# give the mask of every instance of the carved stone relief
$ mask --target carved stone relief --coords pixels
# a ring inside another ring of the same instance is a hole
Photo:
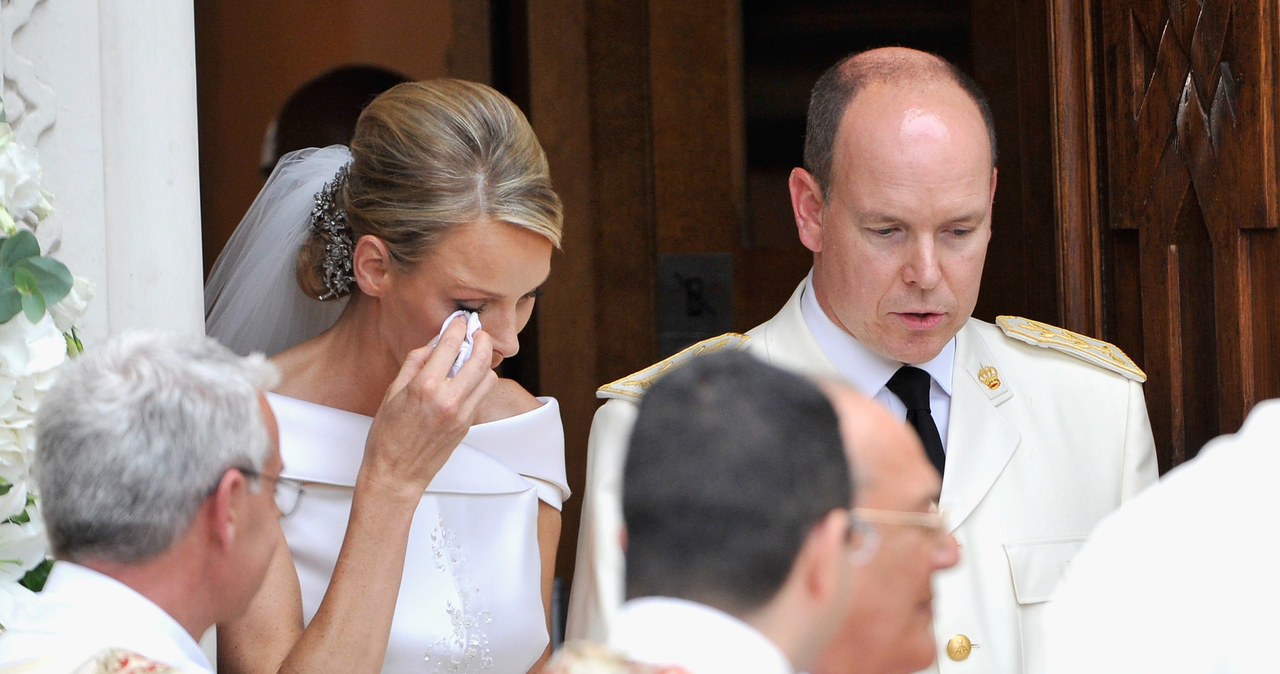
[[[20,140],[27,145],[37,146],[39,138],[55,124],[57,110],[57,101],[55,92],[41,77],[34,62],[24,54],[20,45],[23,32],[34,15],[39,12],[45,0],[3,0],[0,4],[0,28],[3,32],[3,51],[2,55],[4,104],[7,116]]]

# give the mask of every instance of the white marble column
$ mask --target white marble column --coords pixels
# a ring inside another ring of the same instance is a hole
[[[194,12],[192,3],[173,0],[0,0],[0,66],[6,110],[21,143],[38,148],[45,189],[53,194],[53,212],[38,228],[43,251],[63,261],[75,275],[88,278],[96,287],[95,296],[77,327],[87,350],[113,333],[131,329],[170,329],[203,334],[203,274],[199,199]],[[212,629],[202,644],[213,659]]]
[[[96,295],[78,326],[87,347],[113,333],[132,328],[161,328],[203,333],[203,318],[193,4],[168,0],[3,0],[0,4],[4,103],[20,140],[39,149],[45,188],[54,194],[54,211],[38,231],[43,247],[96,286]]]

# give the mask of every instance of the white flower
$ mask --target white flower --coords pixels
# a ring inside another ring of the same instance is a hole
[[[26,420],[17,424],[10,424],[5,428],[0,428],[0,465],[0,476],[13,482],[17,482],[25,473],[25,466],[29,466],[34,461],[35,437],[33,419],[29,415]],[[5,467],[10,464],[14,467]]]
[[[26,573],[45,559],[48,543],[44,525],[37,509],[33,508],[29,510],[31,521],[25,524],[7,523],[0,524],[0,584],[6,584],[20,580]]]
[[[0,424],[2,424],[16,414],[18,410],[18,403],[14,395],[17,388],[17,378],[8,374],[4,371],[0,369]]]
[[[13,452],[2,452],[0,456],[0,477],[5,481],[0,484],[8,483],[8,492],[0,496],[0,522],[20,514],[26,509],[28,492],[27,483],[28,478],[26,464],[21,455]]]
[[[0,479],[7,490],[0,497],[0,614],[13,603],[15,595],[27,592],[16,582],[45,559],[48,543],[38,503],[28,507],[28,498],[35,488],[28,471],[35,455],[35,417],[40,400],[53,384],[58,366],[66,361],[74,336],[63,337],[83,312],[94,291],[90,281],[73,276],[71,291],[33,324],[22,311],[0,325]],[[50,195],[40,187],[42,176],[36,151],[18,142],[8,122],[0,121],[0,236],[8,237],[23,229],[33,230],[51,212]],[[3,104],[0,100],[0,120],[4,119]],[[8,521],[15,518],[29,520],[24,523]]]
[[[50,370],[66,359],[66,342],[51,316],[47,314],[34,324],[27,319],[24,313],[20,312],[7,322],[0,325],[0,375],[6,374],[16,377],[26,376]]]
[[[39,398],[48,387],[44,381],[46,377],[42,374],[17,377],[12,379],[12,387],[4,386],[10,391],[11,405],[2,406],[7,413],[0,419],[0,427],[20,431],[28,428],[33,424]],[[0,448],[4,443],[0,441]]]
[[[7,388],[11,392],[8,398],[0,402],[0,463],[4,462],[9,454],[20,457],[27,466],[34,460],[36,443],[35,438],[35,419],[40,400],[51,387],[57,376],[57,367],[55,369],[30,376],[12,379],[12,387],[6,386],[6,377],[0,375],[0,389]],[[0,477],[11,479],[0,467]]]
[[[6,123],[0,123],[0,206],[5,212],[0,214],[0,223],[3,227],[6,235],[12,234],[18,224],[23,224],[31,229],[51,211],[50,195],[41,188],[40,183],[42,175],[36,151],[17,142],[10,126]]]
[[[84,277],[73,276],[73,284],[69,293],[59,302],[48,308],[50,314],[58,331],[64,333],[68,331],[83,314],[87,307],[89,301],[93,298],[95,291],[93,283]]]

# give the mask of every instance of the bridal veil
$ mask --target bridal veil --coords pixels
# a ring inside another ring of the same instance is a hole
[[[258,351],[270,356],[316,335],[333,325],[346,303],[346,298],[322,302],[305,295],[296,283],[295,260],[302,243],[309,235],[309,223],[316,195],[341,167],[351,161],[351,154],[345,146],[337,145],[321,149],[309,148],[284,155],[217,259],[205,287],[206,332],[240,355]]]

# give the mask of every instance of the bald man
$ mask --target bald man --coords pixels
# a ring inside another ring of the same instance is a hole
[[[854,593],[849,614],[829,646],[810,670],[814,674],[904,674],[925,668],[935,660],[931,578],[935,572],[954,566],[960,557],[956,541],[947,531],[945,515],[936,508],[942,484],[915,433],[879,404],[843,385],[826,383],[823,387],[838,415],[842,438],[856,477],[854,517],[869,525],[875,539],[874,554],[854,568],[852,579]]]
[[[600,389],[607,401],[593,420],[578,560],[569,618],[570,637],[605,633],[622,590],[616,485],[634,406],[653,376],[692,354],[716,348],[747,348],[775,365],[845,381],[915,427],[942,481],[939,504],[962,551],[958,565],[934,576],[934,647],[939,656],[930,671],[1039,674],[1043,663],[1042,611],[1074,553],[1097,521],[1157,478],[1154,448],[1138,366],[1113,345],[1032,320],[1002,315],[994,325],[972,318],[992,228],[991,209],[997,182],[995,134],[989,108],[974,82],[942,58],[901,47],[859,53],[838,63],[820,78],[810,100],[803,168],[794,168],[788,183],[800,241],[813,252],[813,270],[775,317],[744,335],[723,335]]]

